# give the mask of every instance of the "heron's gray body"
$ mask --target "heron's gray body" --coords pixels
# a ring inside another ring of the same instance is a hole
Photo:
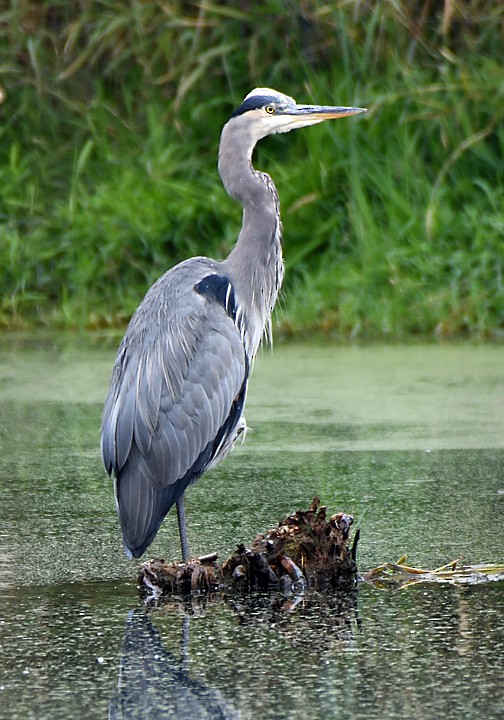
[[[238,314],[232,283],[222,272],[222,265],[205,258],[194,258],[176,266],[165,274],[149,291],[133,317],[119,350],[104,414],[102,451],[106,470],[116,478],[116,497],[126,546],[135,557],[141,555],[153,539],[165,515],[191,482],[195,481],[208,467],[225,457],[244,428],[243,412],[250,364],[243,337],[244,318]]]
[[[191,258],[173,267],[152,286],[132,318],[118,352],[102,422],[102,455],[107,472],[114,476],[117,508],[127,553],[138,558],[151,543],[171,506],[182,501],[185,488],[228,454],[246,426],[243,414],[250,370],[263,334],[269,332],[271,315],[283,279],[282,232],[277,191],[269,176],[253,169],[250,156],[257,141],[267,133],[288,131],[296,120],[299,126],[320,122],[319,115],[342,110],[349,115],[352,108],[310,108],[310,114],[290,98],[269,90],[259,89],[251,93],[223,129],[219,151],[219,171],[226,191],[243,205],[243,225],[236,244],[227,259],[220,262],[204,257]],[[264,108],[274,102],[281,122],[274,125]]]

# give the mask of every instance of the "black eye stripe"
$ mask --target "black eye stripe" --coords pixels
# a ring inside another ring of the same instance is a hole
[[[254,109],[258,109],[268,105],[275,105],[277,101],[275,97],[269,96],[261,96],[257,95],[246,99],[239,107],[234,110],[230,117],[231,118],[236,117],[246,112]]]

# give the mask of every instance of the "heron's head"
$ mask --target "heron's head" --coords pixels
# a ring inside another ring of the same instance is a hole
[[[245,98],[241,104],[232,114],[228,122],[229,125],[233,124],[240,127],[243,131],[247,130],[254,144],[260,139],[272,134],[289,132],[294,129],[316,124],[326,120],[340,118],[365,112],[366,108],[309,105],[297,104],[293,98],[269,88],[255,88]]]

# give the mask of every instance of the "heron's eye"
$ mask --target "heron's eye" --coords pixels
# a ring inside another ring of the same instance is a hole
[[[274,114],[276,112],[276,108],[274,106],[268,105],[270,106],[266,106],[265,109],[266,113],[270,114]]]

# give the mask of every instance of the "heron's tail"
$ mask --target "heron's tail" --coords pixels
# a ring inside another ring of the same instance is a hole
[[[166,515],[184,491],[187,484],[180,481],[163,487],[158,487],[151,477],[146,464],[135,462],[130,457],[116,478],[116,494],[117,510],[122,532],[126,554],[130,557],[139,558],[147,549],[153,541]]]

